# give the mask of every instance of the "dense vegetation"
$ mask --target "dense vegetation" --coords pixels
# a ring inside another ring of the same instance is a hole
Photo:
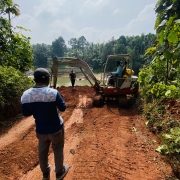
[[[33,65],[36,67],[51,67],[53,57],[56,56],[61,57],[66,56],[79,58],[85,61],[96,71],[102,71],[102,64],[104,64],[108,55],[113,54],[130,54],[133,59],[133,68],[136,74],[138,74],[139,70],[144,64],[148,62],[145,56],[145,50],[155,44],[156,36],[150,33],[146,35],[141,33],[141,36],[124,36],[122,35],[117,39],[112,38],[112,39],[105,43],[99,43],[95,44],[87,41],[84,36],[77,38],[71,38],[69,41],[69,48],[65,43],[64,39],[61,36],[57,39],[52,42],[52,45],[41,44],[37,44],[33,45],[34,55],[34,61]]]
[[[2,124],[4,120],[10,117],[14,116],[21,111],[20,102],[20,98],[24,90],[31,86],[33,82],[23,74],[27,69],[32,68],[33,54],[32,47],[28,38],[27,38],[22,34],[15,32],[15,28],[11,27],[10,17],[8,20],[4,17],[8,15],[19,16],[20,12],[17,4],[13,4],[12,0],[1,0],[0,3],[0,61],[0,82],[1,80],[0,87],[0,123]],[[21,27],[18,28],[22,29]]]
[[[180,156],[180,122],[178,116],[174,117],[172,113],[167,115],[167,109],[174,104],[177,104],[177,109],[179,104],[180,94],[180,2],[177,0],[159,0],[156,4],[155,11],[157,14],[157,18],[155,23],[156,35],[157,37],[155,45],[147,49],[145,54],[152,59],[149,66],[142,68],[139,74],[139,80],[141,87],[141,99],[144,106],[143,111],[147,119],[147,124],[153,132],[158,133],[162,138],[162,145],[157,148],[157,151],[169,157],[170,162],[178,179],[180,178],[180,162],[179,164]]]

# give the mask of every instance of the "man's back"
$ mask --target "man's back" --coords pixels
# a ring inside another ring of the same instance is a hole
[[[61,111],[63,111],[66,109],[66,105],[62,99],[61,96],[57,90],[50,88],[47,86],[39,88],[31,88],[25,91],[21,98],[23,114],[27,116],[29,115],[33,115],[35,119],[36,125],[36,132],[40,133],[41,134],[50,134],[58,131],[61,127],[63,123],[62,119],[59,115],[57,108]]]
[[[72,71],[69,75],[71,79],[75,79],[76,78],[76,74],[73,72]]]

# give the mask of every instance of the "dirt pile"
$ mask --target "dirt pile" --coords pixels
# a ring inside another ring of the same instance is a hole
[[[172,176],[172,170],[169,164],[167,164],[165,158],[155,151],[158,145],[158,139],[147,129],[143,120],[137,113],[136,108],[130,106],[126,109],[118,108],[116,101],[109,102],[102,107],[98,108],[92,106],[92,98],[95,93],[93,89],[87,86],[76,86],[75,91],[70,87],[61,87],[59,90],[63,97],[67,105],[67,110],[61,114],[65,122],[65,129],[66,133],[65,138],[65,147],[64,151],[65,159],[65,163],[68,163],[71,167],[69,172],[64,180],[115,180],[164,180]],[[0,137],[0,179],[5,180],[30,180],[38,180],[42,177],[38,163],[37,148],[37,140],[35,134],[35,127],[33,117],[27,117],[29,118],[24,118],[5,134]],[[52,168],[51,175],[51,179],[55,178],[53,170],[54,166],[52,148],[49,153],[49,161]]]

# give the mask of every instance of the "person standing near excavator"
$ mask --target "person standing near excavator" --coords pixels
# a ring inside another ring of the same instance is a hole
[[[74,88],[76,77],[76,75],[73,69],[71,69],[71,71],[69,75],[69,76],[71,83],[73,90]]]
[[[40,166],[43,176],[42,180],[50,180],[50,166],[48,163],[48,155],[50,144],[52,144],[54,154],[55,168],[56,176],[56,180],[60,180],[68,173],[69,165],[63,165],[64,157],[64,123],[62,118],[59,113],[59,111],[63,112],[66,108],[66,104],[63,100],[61,94],[55,89],[48,87],[50,79],[49,71],[43,68],[37,68],[34,72],[34,76],[35,86],[25,91],[21,97],[22,111],[23,116],[29,116],[33,115],[35,120],[36,128],[36,135],[38,139],[38,153]]]

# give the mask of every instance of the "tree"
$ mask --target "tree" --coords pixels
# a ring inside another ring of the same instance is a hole
[[[85,59],[88,64],[92,67],[94,68],[92,69],[98,70],[102,68],[102,61],[101,54],[102,56],[101,50],[103,45],[98,43],[99,44],[89,43],[87,47],[86,48]]]
[[[117,44],[117,47],[116,45],[114,52],[115,50],[115,54],[126,54],[127,52],[127,50],[125,46],[123,45],[125,44]]]
[[[180,87],[180,66],[179,55],[180,45],[179,47],[180,41],[180,5],[179,0],[170,0],[168,1],[164,0],[160,0],[156,3],[155,10],[157,14],[157,18],[155,23],[156,35],[156,43],[151,47],[146,50],[146,55],[153,59],[151,63],[148,67],[142,69],[139,75],[139,79],[142,86],[143,90],[145,96],[150,97],[149,99],[153,99],[153,97],[158,98],[164,98],[173,97],[175,98],[180,97],[179,89]]]
[[[70,51],[68,52],[69,56],[78,57],[79,57],[78,50],[78,40],[75,38],[71,38],[68,42],[68,43],[71,47]]]
[[[65,42],[63,38],[63,37],[60,36],[60,37],[52,42],[52,50],[53,56],[63,57],[66,52],[66,48],[67,50]]]
[[[122,35],[121,35],[118,40],[119,43],[124,45],[125,47],[126,45],[126,37]]]
[[[37,45],[33,45],[34,59],[33,64],[36,68],[41,67],[47,68],[48,64],[48,57],[51,57],[52,56],[51,47],[50,45],[42,44],[35,44]]]
[[[0,65],[5,66],[11,66],[23,72],[25,72],[27,69],[32,67],[32,62],[33,58],[32,47],[29,40],[30,38],[25,37],[23,34],[18,33],[13,30],[16,29],[12,27],[10,23],[10,19],[8,20],[4,18],[4,15],[10,14],[10,13],[16,16],[20,14],[17,4],[13,4],[12,0],[11,0],[6,1],[4,0],[0,2],[0,25],[1,23],[0,32]],[[15,27],[17,28],[24,29],[21,27]]]
[[[84,38],[86,37],[82,36],[81,37],[77,39],[75,38],[71,38],[68,42],[70,46],[71,44],[71,48],[72,47],[70,52],[68,53],[72,56],[82,59],[86,61],[87,60],[86,53],[87,55],[87,51],[86,51],[89,45],[89,42]]]
[[[175,68],[177,73],[175,74],[178,75],[180,65],[179,60],[179,53],[180,45],[179,47],[180,39],[180,35],[179,37],[180,29],[180,4],[178,0],[173,0],[167,1],[163,0],[159,0],[156,5],[156,9],[155,10],[157,14],[157,18],[155,23],[155,27],[157,34],[156,44],[152,47],[147,50],[146,54],[154,58],[154,62],[158,62],[162,64],[163,63],[166,70],[164,74],[163,82],[166,84],[171,83],[167,80],[169,80],[170,73],[173,67],[174,68]],[[179,82],[179,77],[175,75],[173,79]],[[155,73],[158,73],[158,69],[157,67]],[[162,69],[159,69],[160,73]],[[172,82],[172,78],[171,76],[171,80]]]
[[[84,61],[86,56],[85,55],[85,51],[89,45],[88,41],[86,40],[84,36],[81,36],[78,40],[78,47],[81,52],[81,59],[84,59]]]
[[[33,85],[33,81],[31,79],[24,75],[24,73],[27,69],[32,68],[32,62],[33,58],[32,47],[30,43],[29,39],[22,34],[15,32],[15,28],[12,27],[10,23],[10,14],[17,16],[21,13],[18,8],[18,5],[13,3],[12,0],[1,0],[0,3],[0,83],[0,121],[10,117],[16,116],[21,111],[20,98],[24,90],[28,88]],[[8,15],[8,19],[5,19],[6,15]],[[21,27],[15,27],[17,28],[24,29]]]
[[[1,0],[0,5],[0,13],[1,15],[5,15],[8,14],[9,20],[10,22],[10,13],[16,16],[20,15],[20,12],[18,8],[18,4],[15,4],[11,1],[13,0]]]

